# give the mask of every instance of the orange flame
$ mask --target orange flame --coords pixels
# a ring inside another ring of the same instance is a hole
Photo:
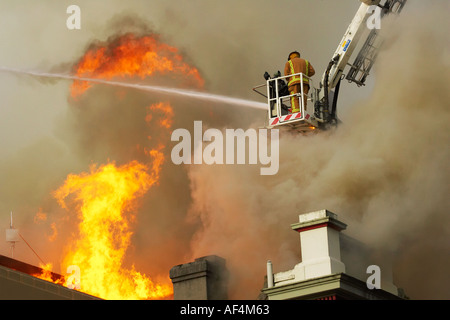
[[[38,224],[42,222],[47,220],[47,214],[43,212],[42,213],[42,208],[39,208],[39,211],[35,214],[34,218],[34,222]]]
[[[54,192],[54,196],[62,207],[76,213],[79,219],[77,236],[67,248],[68,252],[63,261],[64,266],[77,266],[80,271],[80,291],[106,299],[165,299],[174,295],[169,276],[157,282],[137,271],[133,265],[126,267],[125,254],[131,242],[132,224],[135,220],[136,203],[159,179],[160,170],[164,161],[163,144],[155,149],[144,148],[144,153],[152,158],[151,164],[147,165],[134,161],[118,167],[114,162],[99,166],[93,165],[88,173],[70,174],[63,185]],[[97,45],[86,52],[74,68],[77,77],[104,79],[140,77],[142,79],[155,75],[168,75],[172,77],[181,77],[191,85],[202,87],[204,83],[197,69],[187,64],[176,48],[160,42],[155,36],[138,37],[128,34],[106,44]],[[171,128],[174,113],[169,103],[159,103],[149,106],[145,121],[149,124],[155,114],[159,115],[159,127],[164,130]],[[85,81],[73,81],[71,95],[75,98],[84,93],[92,85]]]
[[[75,75],[79,77],[105,79],[109,80],[119,77],[123,78],[140,77],[141,79],[158,74],[174,76],[181,75],[184,81],[197,87],[202,87],[204,82],[197,69],[185,62],[182,56],[175,47],[170,46],[159,41],[156,36],[148,36],[138,37],[131,34],[127,34],[120,37],[111,43],[99,45],[89,50],[78,63],[75,68]],[[72,97],[76,98],[87,90],[92,85],[85,81],[74,81],[71,90]]]
[[[42,211],[42,208],[39,208],[38,212],[35,214],[34,219],[34,223],[39,224],[43,223],[43,222],[47,221],[47,214]],[[50,225],[50,227],[52,232],[49,236],[48,233],[46,236],[49,241],[53,241],[55,240],[57,236],[57,232],[56,223],[54,222],[53,221]]]
[[[64,285],[66,280],[63,276],[57,275],[52,273],[52,269],[53,265],[50,263],[46,263],[48,264],[40,264],[40,268],[42,269],[41,273],[35,274],[32,275],[40,279],[52,282],[57,284]]]
[[[136,161],[119,167],[112,163],[98,167],[92,166],[90,172],[78,175],[70,174],[63,185],[53,193],[62,207],[68,208],[67,201],[74,205],[80,218],[79,229],[79,238],[74,241],[64,261],[64,265],[74,265],[79,266],[81,290],[86,293],[106,299],[150,299],[163,298],[172,294],[172,287],[168,284],[155,284],[151,279],[136,271],[134,265],[127,269],[124,265],[124,256],[129,245],[132,234],[130,224],[135,218],[133,213],[135,200],[142,195],[156,182],[163,159],[162,153],[153,149],[152,155],[155,160],[150,174],[147,166]]]
[[[173,121],[173,117],[174,113],[172,108],[169,103],[160,102],[162,103],[153,104],[147,109],[150,111],[146,116],[145,120],[147,121],[145,122],[149,122],[153,119],[153,115],[151,112],[158,112],[162,114],[163,116],[161,120],[160,118],[159,124],[161,127],[169,129],[172,125]]]

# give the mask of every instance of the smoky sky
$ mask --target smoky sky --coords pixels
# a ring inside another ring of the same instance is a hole
[[[74,232],[73,217],[57,205],[50,193],[61,185],[68,174],[86,172],[92,163],[102,164],[113,161],[121,165],[135,159],[145,163],[150,160],[142,150],[163,144],[166,158],[158,185],[152,187],[141,200],[134,227],[133,242],[126,261],[153,278],[163,278],[171,267],[210,253],[225,257],[230,273],[230,297],[255,299],[263,285],[266,260],[273,260],[275,272],[289,270],[300,260],[298,235],[289,228],[301,213],[323,209],[331,210],[350,226],[346,232],[362,241],[379,253],[393,256],[394,283],[414,299],[448,299],[450,295],[448,287],[449,249],[448,187],[449,177],[448,83],[450,49],[446,40],[448,2],[429,0],[427,5],[411,0],[391,33],[382,29],[387,42],[365,88],[343,83],[338,111],[343,124],[334,132],[305,137],[282,132],[280,143],[280,169],[276,176],[259,176],[259,166],[198,165],[176,166],[170,162],[170,130],[161,130],[156,121],[162,115],[155,113],[150,123],[145,121],[150,104],[169,101],[175,112],[172,128],[192,129],[194,120],[202,120],[205,126],[217,128],[258,128],[264,124],[265,112],[95,84],[78,102],[69,97],[70,81],[49,81],[0,73],[2,103],[0,129],[2,146],[0,164],[0,226],[7,228],[11,209],[15,215],[15,224],[44,259],[53,262],[57,272],[66,243]],[[316,67],[316,84],[359,5],[359,1],[205,1],[78,1],[82,15],[82,30],[68,31],[65,25],[67,2],[23,1],[0,4],[1,65],[22,69],[69,71],[88,48],[111,40],[122,33],[158,34],[162,41],[178,48],[189,63],[198,68],[206,82],[205,91],[261,101],[250,88],[264,82],[262,74],[282,70],[289,51],[298,50]],[[21,242],[16,249],[16,258],[37,265],[36,256]],[[38,210],[47,213],[47,220],[36,223],[34,218]],[[9,255],[8,245],[1,243],[0,254]],[[170,83],[167,78],[160,77],[148,81]],[[56,235],[51,223],[59,226]]]

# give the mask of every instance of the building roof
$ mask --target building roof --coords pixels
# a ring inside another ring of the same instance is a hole
[[[270,296],[270,299],[281,300],[287,300],[291,299],[300,300],[387,300],[402,300],[403,298],[381,289],[377,290],[369,290],[364,282],[360,280],[343,273],[338,273],[316,278],[280,286],[269,288],[263,288],[262,293],[267,296]]]
[[[89,300],[98,298],[76,290],[70,289],[62,285],[58,284],[38,278],[33,275],[41,274],[44,269],[13,259],[0,254],[0,299],[5,300]],[[53,281],[61,280],[63,277],[57,273],[49,272]]]

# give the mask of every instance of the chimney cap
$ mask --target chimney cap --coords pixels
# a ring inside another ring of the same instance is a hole
[[[339,231],[345,230],[347,226],[346,224],[338,220],[338,218],[336,214],[330,211],[326,210],[321,210],[303,214],[299,215],[299,222],[297,223],[291,224],[291,228],[296,231],[300,232],[322,227],[328,226]]]

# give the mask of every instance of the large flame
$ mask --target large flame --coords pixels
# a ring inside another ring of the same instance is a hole
[[[55,197],[61,206],[71,213],[77,213],[79,227],[74,229],[74,234],[68,246],[62,265],[62,270],[75,265],[80,271],[80,291],[106,299],[159,299],[170,298],[173,293],[172,285],[168,276],[156,281],[137,271],[132,263],[127,264],[126,254],[131,242],[139,199],[159,180],[159,174],[164,161],[163,146],[160,141],[157,148],[144,148],[144,153],[153,160],[145,164],[134,160],[118,167],[113,161],[103,165],[92,165],[89,172],[68,175],[63,185],[54,192]],[[138,77],[142,79],[155,75],[166,75],[171,79],[175,77],[182,78],[186,84],[203,87],[203,81],[197,69],[186,63],[176,48],[160,42],[156,36],[148,36],[138,37],[127,33],[107,43],[91,47],[77,64],[74,71],[76,76],[103,79]],[[147,109],[147,116],[142,120],[151,123],[157,114],[159,120],[158,125],[160,129],[168,133],[172,124],[173,110],[168,102],[151,104]],[[71,90],[71,95],[75,98],[84,93],[91,85],[86,81],[74,81]],[[44,215],[40,214],[35,218],[40,221],[44,219]],[[48,275],[44,274],[40,277],[48,279]]]
[[[163,156],[161,152],[155,149],[151,153],[154,158],[152,169],[136,161],[120,166],[110,163],[99,167],[91,166],[89,173],[83,173],[78,175],[70,174],[63,185],[53,193],[61,206],[78,213],[79,217],[78,233],[77,237],[71,244],[63,263],[67,267],[74,264],[80,268],[80,280],[81,290],[92,295],[107,299],[155,299],[167,297],[173,293],[170,283],[156,284],[151,279],[135,270],[134,266],[127,268],[124,259],[126,251],[130,244],[132,234],[131,225],[135,219],[136,200],[144,194],[151,186],[157,182],[160,168],[163,161]]]
[[[202,87],[204,82],[197,69],[185,62],[178,49],[167,44],[160,42],[156,36],[146,36],[138,37],[131,34],[126,34],[107,44],[100,44],[90,49],[78,63],[75,68],[75,75],[79,77],[105,79],[138,77],[142,79],[156,75],[168,75],[172,77],[182,77],[184,83],[198,87]],[[76,98],[87,90],[91,84],[85,81],[75,81],[72,86],[71,91],[72,97]]]

